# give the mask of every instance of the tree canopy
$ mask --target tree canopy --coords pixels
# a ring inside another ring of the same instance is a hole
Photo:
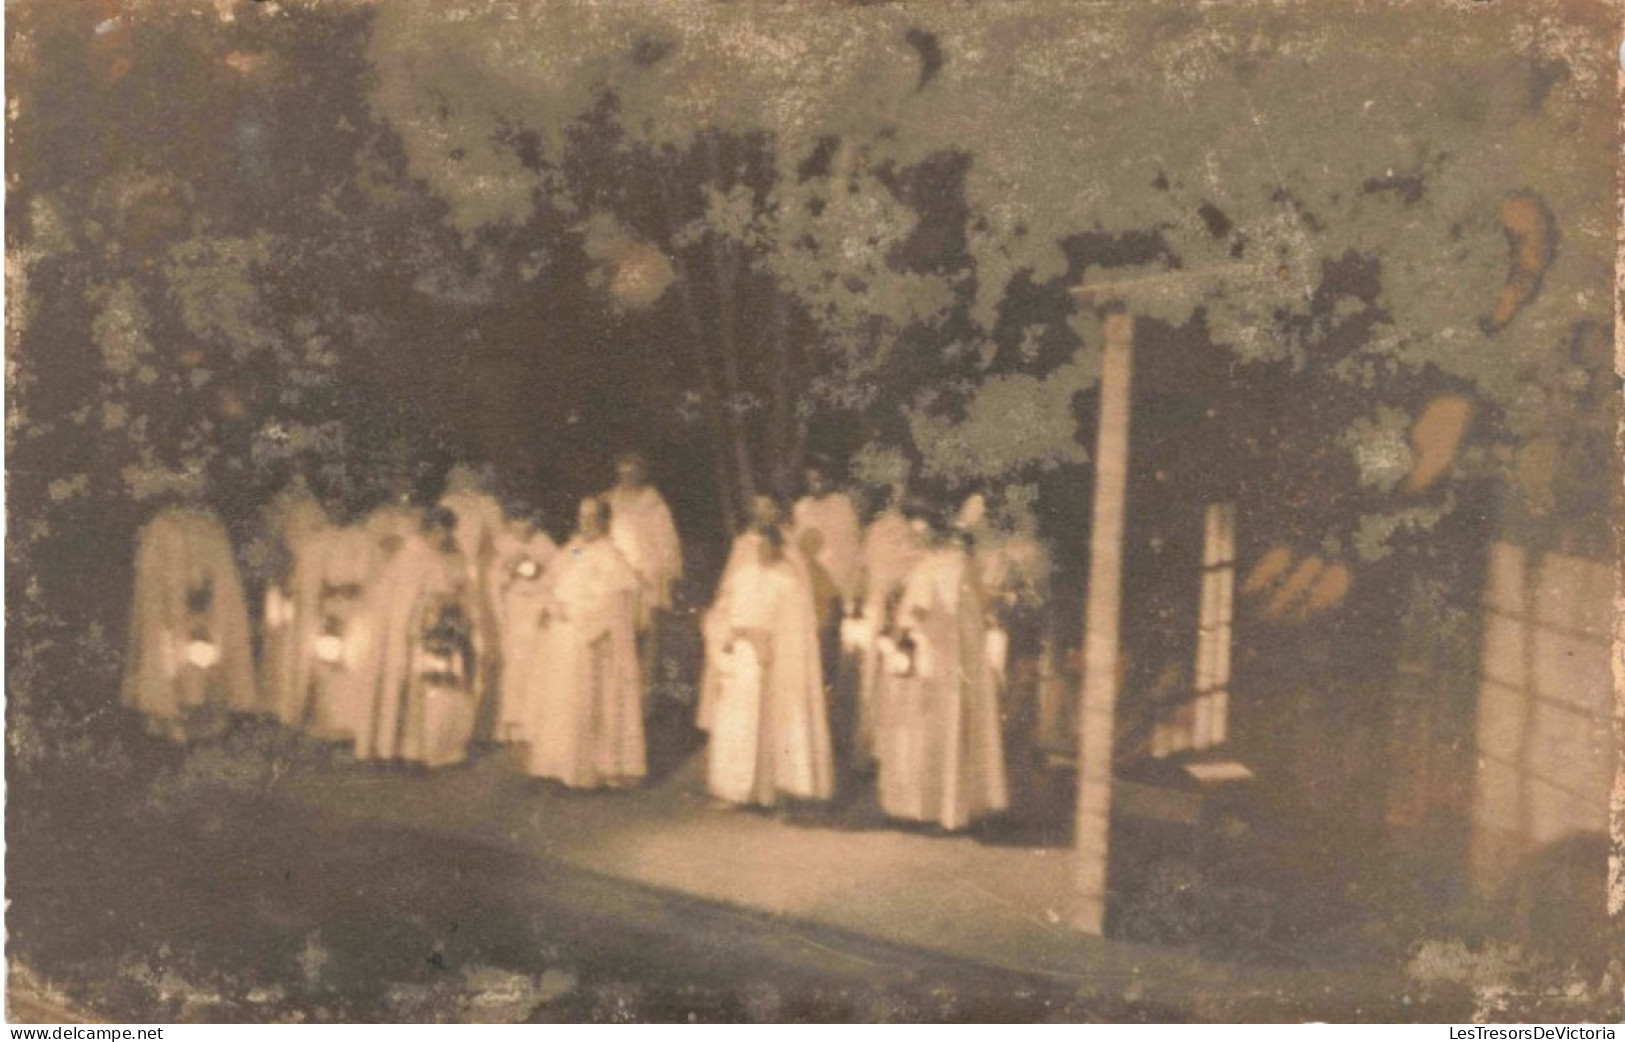
[[[1172,3],[1126,11],[1036,3],[911,7],[686,3],[381,6],[370,37],[374,112],[399,134],[411,173],[447,204],[450,222],[466,237],[535,226],[543,213],[564,214],[611,272],[600,283],[624,310],[689,311],[699,400],[720,402],[714,432],[739,448],[746,482],[763,446],[780,455],[794,437],[757,438],[740,418],[756,411],[816,415],[901,413],[906,421],[860,452],[860,472],[878,479],[904,452],[949,481],[1007,478],[1085,459],[1072,406],[1097,378],[1098,308],[1115,302],[1171,327],[1199,322],[1214,350],[1297,373],[1305,419],[1330,414],[1318,437],[1352,464],[1362,487],[1383,494],[1416,462],[1408,431],[1421,415],[1417,385],[1460,395],[1526,458],[1495,453],[1484,466],[1514,472],[1535,501],[1551,471],[1526,460],[1553,417],[1531,373],[1599,360],[1570,358],[1576,338],[1609,327],[1611,177],[1595,157],[1610,147],[1611,55],[1575,8],[1296,12],[1253,4],[1194,12]],[[800,325],[794,407],[769,403],[740,368],[739,319],[745,274]],[[1366,556],[1381,556],[1386,535],[1417,519],[1400,508],[1378,510],[1354,533]],[[583,185],[586,169],[639,171],[652,180]],[[609,149],[589,168],[579,162],[593,146]]]
[[[655,3],[326,4],[322,2],[19,4],[10,23],[9,438],[14,496],[40,506],[13,526],[12,560],[62,583],[84,531],[122,534],[130,503],[194,478],[242,517],[285,477],[287,460],[313,457],[358,504],[377,486],[384,459],[483,455],[549,495],[583,492],[609,449],[640,441],[669,455],[668,473],[711,474],[711,481],[668,482],[681,518],[716,532],[754,486],[786,488],[809,451],[849,456],[858,482],[881,487],[909,471],[953,489],[1001,484],[1017,514],[1039,502],[1039,483],[1086,482],[1102,310],[1127,307],[1162,353],[1145,393],[1186,375],[1177,409],[1147,408],[1148,430],[1223,406],[1214,443],[1238,458],[1221,476],[1275,505],[1297,544],[1356,562],[1376,562],[1456,508],[1457,477],[1503,482],[1532,526],[1607,515],[1609,490],[1596,477],[1612,436],[1611,315],[1613,70],[1603,5],[1354,6],[1308,13],[1275,5],[882,5]]]

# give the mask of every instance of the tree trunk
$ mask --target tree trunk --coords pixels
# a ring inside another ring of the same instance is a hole
[[[793,486],[800,462],[793,449],[796,440],[793,429],[796,418],[794,413],[791,388],[792,363],[790,358],[789,303],[785,295],[777,286],[773,286],[774,330],[773,344],[775,363],[770,441],[774,469],[775,491],[786,498],[793,493]]]
[[[740,370],[740,348],[738,330],[737,280],[740,266],[736,246],[714,235],[709,238],[713,272],[717,285],[720,314],[718,323],[723,375],[729,400],[725,413],[729,423],[730,439],[741,492],[747,500],[755,495],[755,473],[750,454],[748,434],[739,412],[743,387]],[[706,136],[706,152],[710,180],[720,190],[725,189],[715,134]]]
[[[738,263],[728,257],[729,247],[713,237],[711,247],[713,270],[717,281],[721,312],[719,322],[722,369],[728,401],[724,411],[740,489],[743,499],[748,500],[755,495],[755,473],[750,454],[748,430],[738,409],[742,400],[743,383],[740,373],[737,328],[737,305],[734,283]]]
[[[791,412],[791,431],[792,437],[790,454],[794,473],[800,474],[805,466],[807,459],[809,428],[808,420],[792,395]],[[798,341],[790,337],[787,342],[792,375],[798,371],[804,378],[810,376],[817,368],[808,349],[797,347]],[[808,340],[801,340],[801,344],[806,345]],[[812,335],[817,336],[815,329]]]
[[[710,443],[723,523],[730,534],[738,525],[744,500],[735,484],[733,470],[726,447],[732,436],[727,422],[726,410],[707,351],[707,337],[694,297],[692,281],[680,250],[673,245],[671,257],[686,325],[689,329],[691,355],[702,382],[702,404],[711,432]],[[674,238],[677,223],[675,198],[664,175],[656,173],[667,224],[667,242]]]

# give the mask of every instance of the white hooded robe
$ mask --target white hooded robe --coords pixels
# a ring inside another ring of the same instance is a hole
[[[456,540],[467,567],[474,615],[474,634],[477,668],[473,681],[473,690],[477,703],[483,706],[497,697],[502,658],[497,593],[490,584],[497,543],[508,522],[501,505],[495,497],[475,488],[465,487],[449,491],[441,497],[439,505],[452,511],[457,517]],[[493,724],[495,712],[485,716],[487,729]]]
[[[634,629],[639,591],[638,577],[608,538],[586,539],[577,536],[557,552],[545,574],[541,594],[547,621],[529,668],[527,773],[580,788],[633,784],[647,773],[640,681]]]
[[[862,590],[859,650],[860,662],[855,751],[860,761],[873,761],[877,710],[882,692],[889,679],[879,638],[894,622],[894,610],[908,576],[924,553],[920,540],[900,511],[888,510],[879,515],[868,527],[864,537],[860,586]]]
[[[713,602],[700,620],[704,651],[699,697],[694,726],[703,731],[709,730],[712,714],[721,683],[720,662],[728,637],[724,596],[731,576],[745,566],[759,562],[762,533],[754,528],[748,528],[735,537],[722,573]],[[813,584],[810,568],[798,549],[787,545],[784,549],[785,560],[794,571],[811,603]]]
[[[198,717],[225,712],[259,712],[263,708],[255,674],[243,584],[225,527],[214,513],[203,507],[179,506],[164,509],[148,522],[138,536],[128,649],[120,702],[144,715],[155,729],[177,739],[187,737]]]
[[[471,687],[474,665],[471,654],[442,658],[431,654],[424,638],[442,612],[458,613],[470,627],[475,613],[468,586],[466,565],[459,554],[445,552],[421,535],[414,535],[399,549],[367,591],[360,611],[351,619],[346,642],[354,641],[355,666],[344,680],[344,722],[355,736],[356,759],[400,759],[439,767],[464,760],[472,734],[475,709]]]
[[[502,657],[500,689],[494,736],[500,742],[526,741],[532,685],[534,681],[533,661],[542,639],[542,615],[545,607],[543,577],[558,548],[545,532],[508,524],[497,537],[488,584],[496,600]]]
[[[888,678],[878,711],[876,746],[879,763],[878,792],[882,810],[893,818],[937,823],[949,831],[963,828],[976,818],[1006,809],[1008,801],[998,704],[992,673],[987,660],[984,610],[973,563],[962,547],[946,546],[929,551],[909,574],[897,611],[898,625],[913,637],[916,648],[912,673]]]
[[[859,517],[850,499],[845,493],[831,492],[821,497],[805,496],[794,504],[791,541],[817,566],[830,589],[814,591],[839,596],[845,604],[853,604],[857,595],[862,562],[863,539]],[[828,606],[819,604],[821,612]]]
[[[337,740],[354,738],[352,724],[341,701],[348,674],[358,667],[359,642],[355,638],[352,620],[362,612],[368,590],[378,576],[382,556],[376,538],[362,525],[330,526],[314,534],[299,557],[292,586],[291,667],[274,695],[277,714],[285,725],[306,730],[316,737]]]
[[[640,630],[648,628],[657,612],[670,608],[672,603],[672,586],[683,574],[683,565],[680,542],[669,508],[660,493],[652,486],[630,489],[616,486],[601,496],[611,506],[610,539],[639,578],[642,588],[637,626]]]
[[[730,802],[773,805],[781,794],[803,799],[826,799],[834,794],[834,773],[815,614],[803,571],[786,558],[770,565],[746,559],[727,576],[714,609],[719,627],[727,635],[715,665],[720,681],[710,713],[707,781],[710,794]]]

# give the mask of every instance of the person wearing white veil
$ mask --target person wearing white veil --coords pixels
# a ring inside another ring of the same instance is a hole
[[[254,669],[245,593],[229,537],[218,515],[200,502],[187,501],[160,509],[138,533],[128,646],[120,702],[141,714],[149,732],[178,741],[219,734],[229,713],[253,713],[263,709]]]
[[[721,679],[709,716],[710,738],[707,759],[707,789],[713,796],[730,804],[772,806],[784,796],[805,800],[829,799],[834,793],[834,766],[827,720],[815,609],[803,573],[786,558],[783,534],[775,526],[761,528],[754,543],[756,559],[739,561],[726,578],[715,608],[726,638],[716,667]]]
[[[695,724],[702,731],[709,730],[712,710],[720,688],[721,678],[718,666],[730,636],[725,617],[723,593],[727,590],[729,577],[745,565],[754,565],[759,561],[761,541],[768,530],[782,531],[784,512],[779,500],[768,493],[758,493],[750,499],[748,525],[735,536],[717,586],[717,593],[701,620],[704,655]],[[810,599],[815,598],[815,583],[812,568],[797,547],[786,543],[783,547],[783,555]]]

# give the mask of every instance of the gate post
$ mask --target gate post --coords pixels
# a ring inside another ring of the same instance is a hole
[[[1114,313],[1105,318],[1099,426],[1095,458],[1095,481],[1083,652],[1084,658],[1078,730],[1078,788],[1076,809],[1074,926],[1097,936],[1103,929],[1106,908],[1108,851],[1112,796],[1112,769],[1119,676],[1122,572],[1129,445],[1134,319],[1127,313]]]

